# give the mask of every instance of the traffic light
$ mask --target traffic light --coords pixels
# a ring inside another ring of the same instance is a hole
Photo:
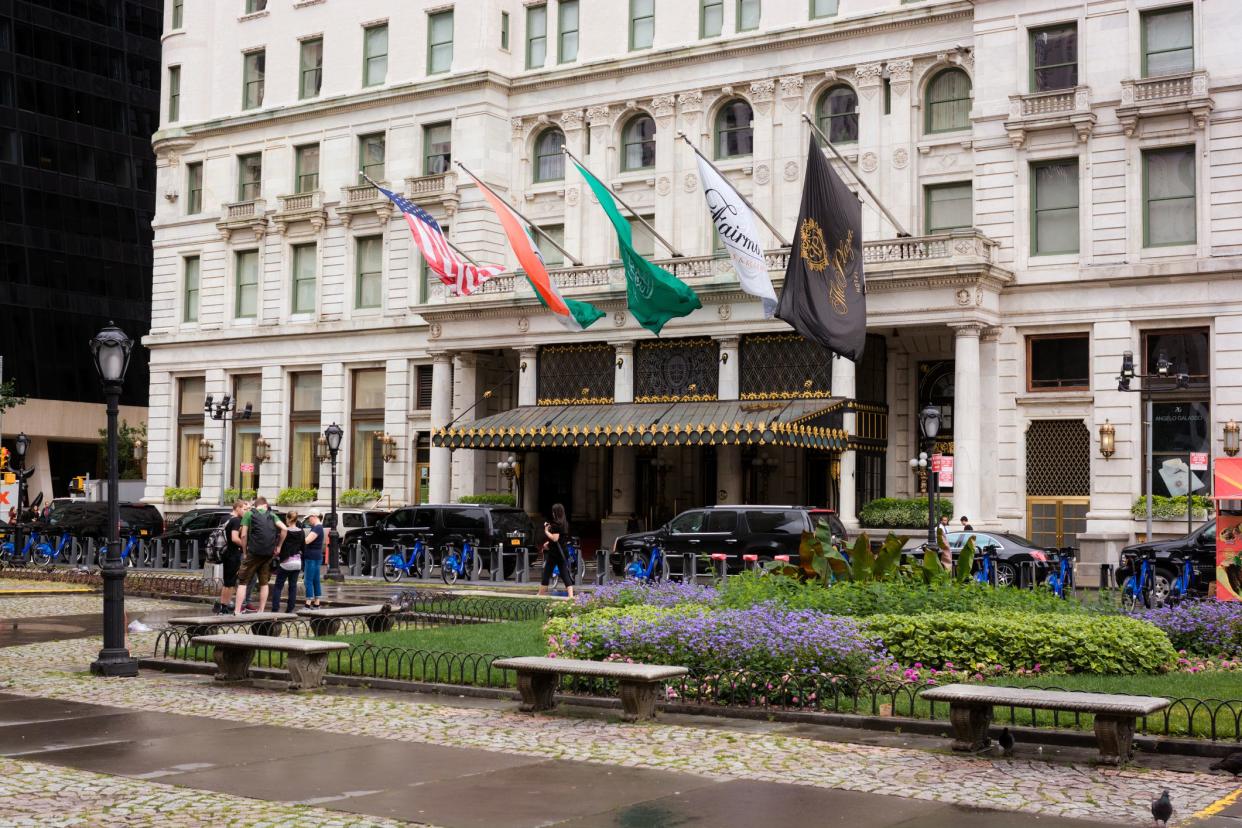
[[[16,475],[12,472],[4,472],[2,477],[4,485],[12,485],[16,483]]]
[[[0,469],[7,469],[9,466],[10,454],[7,448],[0,447]]]
[[[79,494],[85,494],[85,475],[80,475],[72,478],[69,489],[72,493]]]

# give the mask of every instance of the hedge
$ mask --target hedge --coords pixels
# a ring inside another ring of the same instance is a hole
[[[1153,497],[1152,506],[1153,518],[1157,520],[1185,520],[1187,512],[1187,503],[1186,496],[1176,496],[1172,497],[1157,495]],[[1212,508],[1212,502],[1208,497],[1195,495],[1193,499],[1193,519],[1202,520],[1206,519]],[[1141,496],[1135,500],[1131,512],[1134,519],[1146,519],[1146,496]]]
[[[256,490],[250,489],[226,488],[224,499],[226,504],[230,504],[239,499],[248,501],[252,501],[256,498],[257,494]]]
[[[340,505],[353,507],[362,506],[373,502],[379,500],[382,495],[382,491],[375,489],[347,489],[340,494],[339,499]]]
[[[290,487],[280,491],[276,500],[276,504],[282,506],[294,505],[314,502],[318,496],[318,490],[311,488],[304,488]]]
[[[164,489],[164,503],[184,503],[197,501],[201,495],[201,489],[195,487],[177,488],[173,487]]]
[[[927,528],[928,520],[928,498],[878,498],[867,503],[859,512],[859,519],[862,526],[872,528]],[[938,502],[940,516],[953,517],[952,500],[941,497]]]
[[[486,494],[465,495],[458,498],[458,502],[464,504],[480,504],[510,506],[516,506],[516,498],[514,494],[500,493],[484,493]]]

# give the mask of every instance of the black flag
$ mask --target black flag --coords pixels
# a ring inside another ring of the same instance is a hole
[[[862,356],[866,335],[866,306],[862,256],[861,221],[861,203],[830,167],[812,135],[801,205],[783,286],[775,315],[789,324],[805,338],[818,342],[835,353],[857,362]]]

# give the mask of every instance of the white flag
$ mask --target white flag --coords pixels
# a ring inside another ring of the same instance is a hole
[[[765,318],[772,318],[778,303],[769,275],[762,245],[757,229],[755,216],[736,191],[708,162],[699,156],[698,163],[708,209],[718,234],[729,252],[743,290],[761,300]]]

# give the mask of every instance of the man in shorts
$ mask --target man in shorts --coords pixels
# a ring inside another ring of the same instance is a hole
[[[225,524],[226,545],[221,557],[223,584],[219,601],[216,606],[216,612],[222,614],[230,614],[234,611],[232,601],[237,585],[237,577],[243,554],[241,536],[242,517],[247,505],[244,500],[237,500],[233,505],[232,514]]]
[[[266,607],[268,603],[269,583],[275,554],[283,545],[287,532],[287,526],[269,509],[266,497],[260,496],[255,501],[253,507],[246,511],[241,520],[242,561],[237,576],[237,597],[235,613],[240,615],[244,605],[247,587],[251,576],[256,576],[259,584],[259,607]]]

